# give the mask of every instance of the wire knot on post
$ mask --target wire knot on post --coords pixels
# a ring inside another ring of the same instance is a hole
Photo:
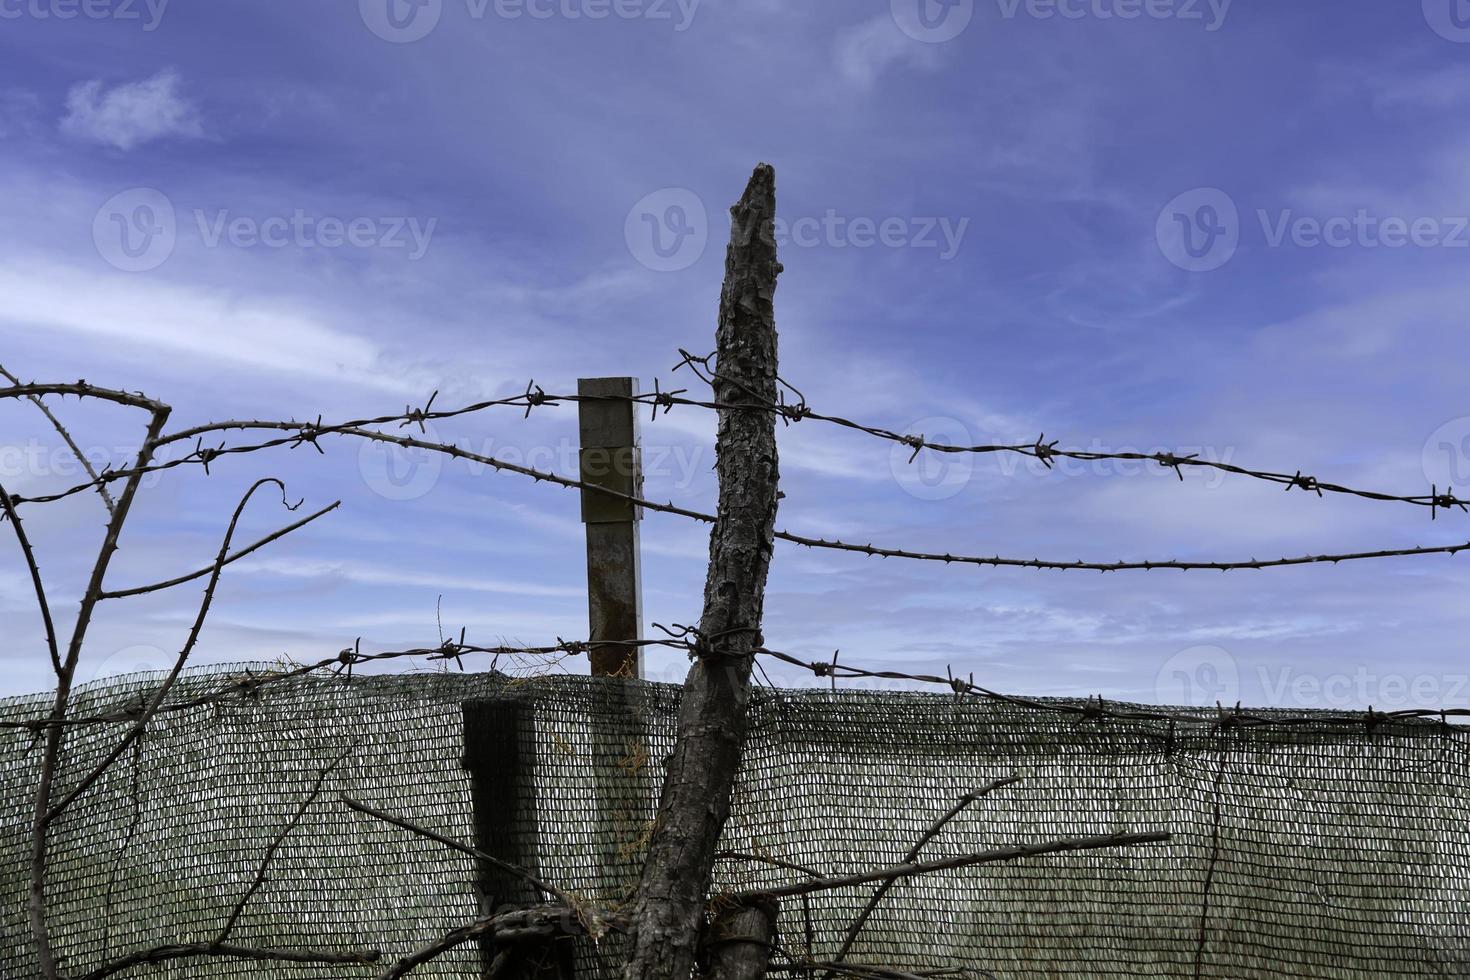
[[[793,404],[782,403],[777,408],[785,423],[797,422],[812,416],[812,410],[804,401]]]
[[[590,648],[590,643],[582,641],[566,641],[559,637],[557,639],[557,646],[564,652],[572,656],[578,656],[586,654]]]

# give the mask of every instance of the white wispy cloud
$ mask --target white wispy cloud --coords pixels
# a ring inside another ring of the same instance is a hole
[[[416,391],[409,381],[381,367],[379,348],[374,343],[319,322],[306,313],[260,301],[247,301],[231,291],[173,285],[160,281],[140,281],[90,274],[55,264],[26,264],[0,269],[0,320],[132,344],[204,360],[230,362],[256,370],[304,375],[395,391]]]
[[[478,575],[472,576],[422,572],[373,566],[361,563],[278,558],[257,560],[248,564],[242,563],[238,570],[245,573],[293,578],[333,580],[363,584],[484,592],[537,597],[581,597],[585,590],[568,587],[541,585],[531,582],[500,580]]]
[[[166,69],[149,78],[108,88],[99,79],[76,84],[67,95],[66,112],[60,123],[63,132],[77,138],[105,144],[126,151],[148,142],[168,137],[197,138],[203,136],[203,124],[198,110],[180,91],[181,79],[172,69]]]
[[[903,34],[888,14],[839,31],[836,42],[835,59],[837,70],[844,79],[863,90],[869,89],[885,71],[895,67],[906,67],[929,70],[937,66],[937,55],[932,46],[919,43]]]

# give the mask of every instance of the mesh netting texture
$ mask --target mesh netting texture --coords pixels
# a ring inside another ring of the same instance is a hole
[[[1047,856],[905,878],[890,889],[846,958],[910,972],[960,966],[981,977],[1470,977],[1470,732],[1436,723],[1302,724],[1229,729],[1182,710],[1174,723],[1083,718],[998,702],[910,692],[760,690],[753,697],[748,740],[722,848],[742,855],[719,861],[715,890],[740,890],[801,880],[802,872],[749,858],[756,855],[834,876],[898,862],[934,820],[973,788],[1014,772],[1023,780],[968,805],[923,851],[924,860],[1077,835],[1170,830],[1171,843]],[[48,875],[49,925],[65,972],[74,976],[142,947],[212,940],[257,872],[264,853],[336,758],[343,757],[278,853],[230,938],[239,945],[377,949],[394,959],[474,919],[487,882],[474,859],[344,807],[344,794],[456,839],[508,848],[547,880],[602,903],[622,900],[635,884],[673,736],[679,687],[562,675],[521,681],[493,673],[290,679],[235,693],[243,668],[187,672],[168,701],[201,703],[160,714],[144,738],[53,826]],[[36,975],[24,905],[40,741],[25,729],[0,730],[4,791],[0,811],[0,977]],[[777,958],[833,959],[873,884],[784,901]],[[160,980],[368,977],[382,969],[193,958],[128,971]],[[114,745],[126,726],[106,722],[70,728],[57,782],[63,793]],[[80,688],[71,715],[105,714],[140,702],[159,677],[137,674]],[[616,938],[575,950],[577,980],[615,976]],[[481,952],[471,943],[420,969],[416,977],[476,977]],[[0,721],[44,717],[47,697],[0,700]]]

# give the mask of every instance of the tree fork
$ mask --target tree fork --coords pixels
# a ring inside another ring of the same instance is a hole
[[[729,813],[732,788],[742,753],[754,650],[762,644],[760,625],[777,508],[779,475],[774,412],[737,410],[734,406],[775,403],[777,396],[777,341],[772,302],[780,269],[774,236],[775,176],[772,166],[757,166],[740,201],[731,210],[731,233],[719,311],[714,401],[733,408],[720,410],[716,449],[719,496],[716,525],[713,529],[697,655],[685,682],[677,726],[677,739],[668,766],[657,817],[634,906],[634,939],[625,969],[625,980],[686,980],[693,971],[717,845]]]

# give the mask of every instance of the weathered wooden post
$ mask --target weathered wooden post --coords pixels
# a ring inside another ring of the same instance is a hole
[[[516,866],[536,871],[538,850],[536,800],[534,789],[535,741],[532,704],[506,698],[466,701],[462,706],[464,726],[464,752],[462,765],[469,772],[476,848]],[[481,976],[490,976],[495,965],[501,980],[569,980],[573,975],[573,943],[569,938],[505,947],[487,938],[480,941]],[[548,900],[523,880],[483,861],[478,861],[475,882],[483,915],[534,905]]]
[[[687,980],[694,966],[718,841],[729,813],[731,794],[743,747],[754,650],[763,643],[760,629],[777,506],[779,473],[776,442],[777,348],[773,301],[779,266],[773,229],[775,210],[774,170],[764,163],[756,168],[740,201],[731,210],[732,227],[719,313],[714,396],[721,406],[716,448],[719,495],[696,659],[685,682],[673,754],[669,758],[656,821],[633,908],[634,943],[625,971],[626,980]],[[732,941],[711,956],[714,974],[726,980],[760,977],[769,954],[775,909],[751,907],[714,924],[713,933]]]
[[[534,869],[538,845],[536,825],[534,705],[509,698],[471,701],[464,704],[464,765],[470,774],[477,847],[505,862]],[[641,639],[641,584],[637,508],[625,500],[584,488],[581,513],[586,526],[590,637],[594,641],[624,641]],[[633,496],[642,494],[634,378],[579,379],[578,393],[590,399],[579,403],[580,468],[582,481]],[[597,773],[599,836],[604,852],[605,888],[616,889],[623,873],[616,859],[631,822],[629,797],[636,797],[642,782],[640,774],[609,765]],[[573,942],[523,943],[509,951],[488,940],[481,943],[481,968],[486,976],[501,955],[512,951],[512,958],[498,967],[500,980],[566,980],[573,975]],[[546,900],[520,879],[482,861],[477,871],[477,887],[489,913],[506,906],[522,907]],[[593,675],[629,679],[642,678],[642,657],[638,649],[619,642],[594,643],[589,651]],[[596,746],[598,759],[620,759],[631,750],[621,743]],[[618,698],[609,700],[609,712],[618,710]]]
[[[622,642],[642,639],[639,508],[625,500],[584,488],[582,492],[582,518],[586,526],[590,659],[592,676],[617,679],[601,688],[603,724],[595,728],[593,755],[595,762],[597,833],[604,900],[619,902],[627,898],[638,878],[631,865],[646,825],[646,812],[651,793],[646,773],[647,752],[640,698],[630,684],[645,677],[642,649]],[[633,496],[642,496],[641,448],[634,395],[638,392],[636,379],[629,377],[578,379],[578,394],[589,400],[579,402],[580,470],[582,482]]]
[[[625,500],[584,488],[581,499],[582,519],[586,526],[591,672],[596,676],[643,678],[642,650],[612,641],[637,641],[642,637],[641,571],[639,549],[639,508]],[[638,392],[635,378],[617,377],[578,380],[579,396],[608,399],[579,402],[580,477],[583,482],[633,496],[641,496],[641,465],[635,404],[630,400]]]

